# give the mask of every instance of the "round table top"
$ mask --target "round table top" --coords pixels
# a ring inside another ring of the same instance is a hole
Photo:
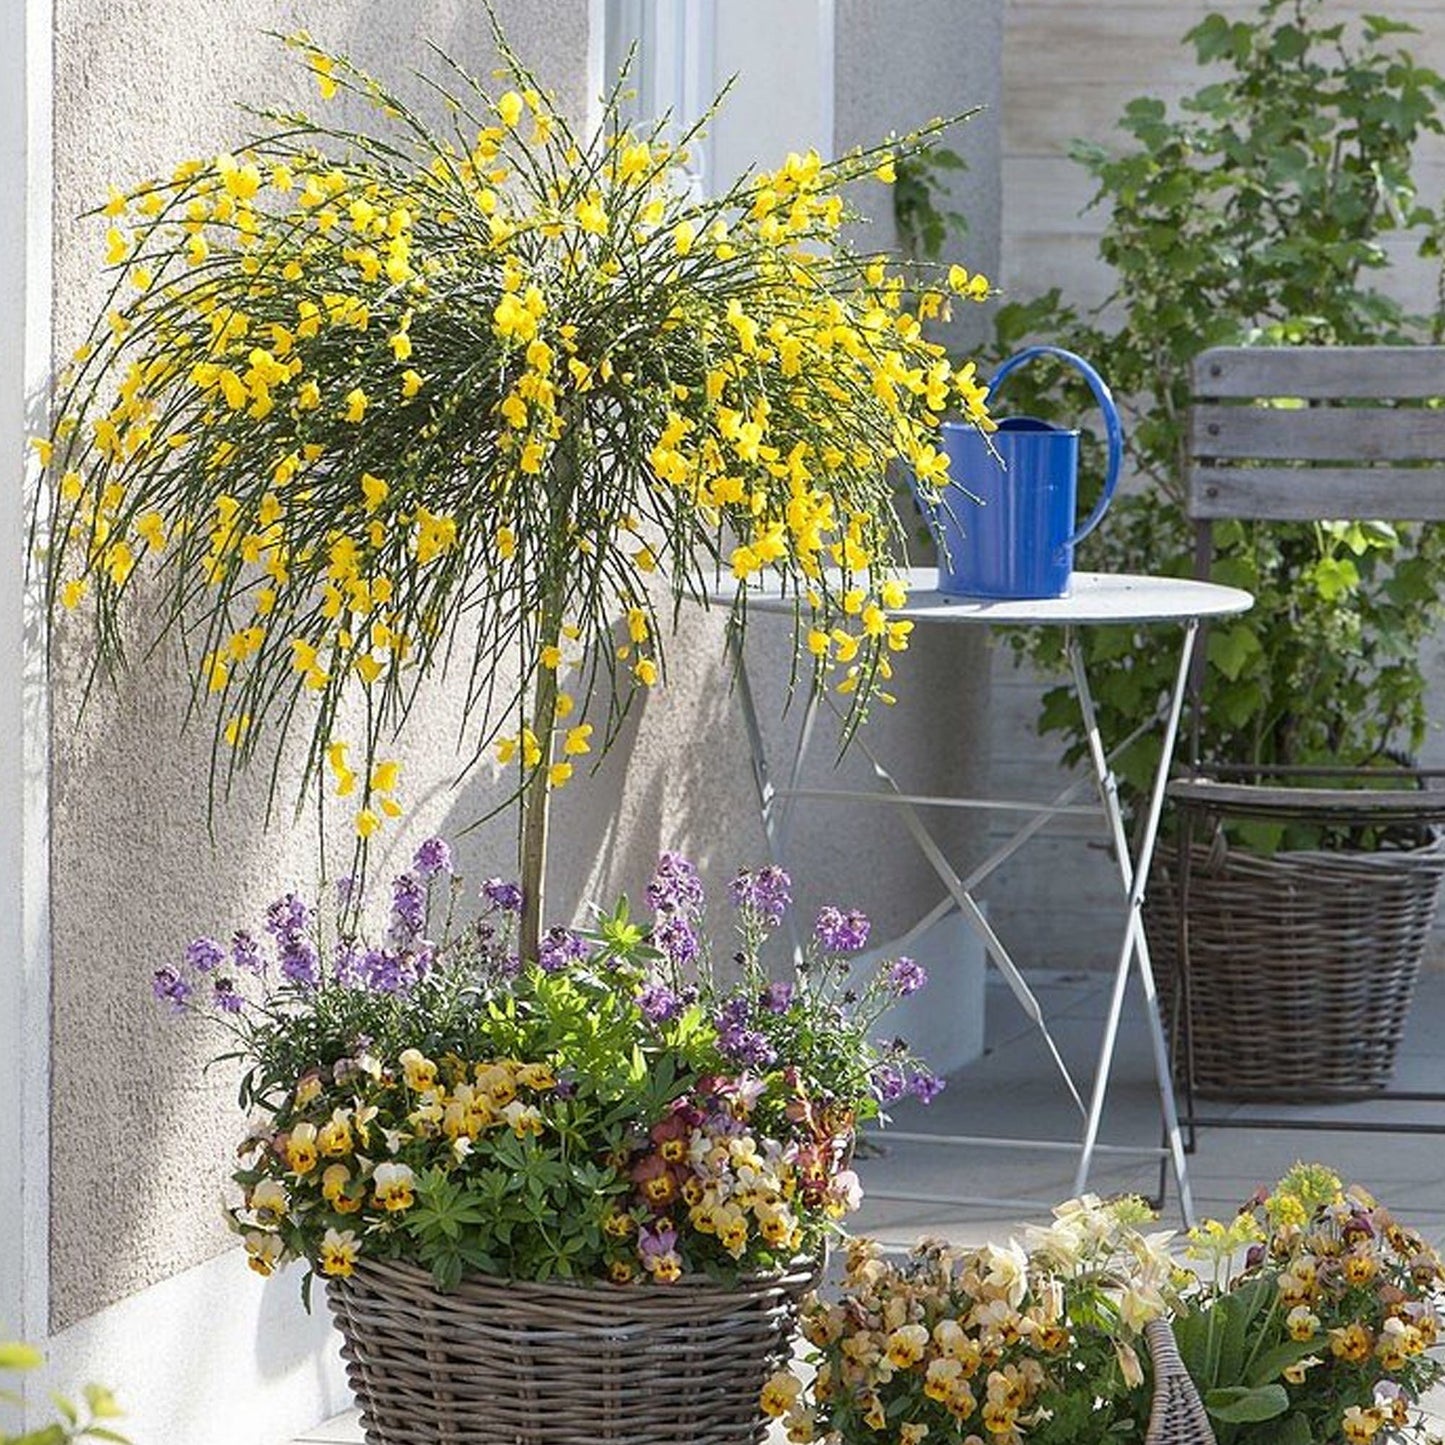
[[[1190,579],[1144,575],[1074,572],[1068,594],[1057,598],[988,601],[947,596],[937,591],[937,573],[935,568],[914,568],[904,575],[909,594],[905,607],[888,610],[890,616],[922,622],[1052,625],[1100,624],[1183,620],[1232,615],[1247,611],[1253,604],[1253,595],[1243,590]],[[792,612],[797,602],[795,596],[750,590],[747,601],[748,610]]]

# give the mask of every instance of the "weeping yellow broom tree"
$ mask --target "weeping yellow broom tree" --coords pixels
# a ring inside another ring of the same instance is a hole
[[[688,143],[625,129],[614,90],[595,133],[579,136],[497,31],[504,80],[494,88],[439,53],[431,80],[445,122],[436,127],[380,82],[300,35],[287,40],[314,76],[329,114],[371,117],[361,129],[300,114],[266,113],[264,133],[237,152],[193,160],[106,203],[110,298],[58,388],[51,436],[37,443],[49,482],[43,542],[50,606],[83,610],[92,622],[98,672],[144,657],[154,637],[176,634],[193,654],[196,699],[215,724],[209,797],[257,758],[275,763],[289,734],[308,740],[304,778],[348,799],[362,843],[399,808],[393,746],[425,677],[448,667],[462,679],[471,765],[492,753],[514,772],[525,914],[523,956],[534,956],[543,895],[548,799],[582,757],[611,743],[634,693],[662,677],[667,604],[705,596],[721,574],[739,583],[733,623],[744,623],[748,591],[769,580],[798,599],[795,647],[817,683],[848,693],[850,727],[907,637],[896,570],[901,541],[884,470],[898,457],[931,489],[946,475],[935,427],[949,407],[988,427],[984,389],[923,333],[955,293],[980,298],[988,285],[956,268],[921,293],[879,258],[857,255],[840,240],[848,182],[881,176],[939,128],[825,165],[810,151],[711,200],[694,199],[684,173]],[[124,643],[148,611],[146,647]],[[579,685],[564,691],[558,677],[575,661]]]

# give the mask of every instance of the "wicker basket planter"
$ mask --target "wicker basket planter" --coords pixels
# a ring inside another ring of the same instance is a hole
[[[691,1278],[667,1287],[625,1287],[467,1277],[453,1293],[438,1292],[426,1272],[407,1263],[360,1260],[351,1278],[329,1280],[326,1293],[343,1338],[349,1381],[361,1409],[367,1445],[589,1445],[610,1440],[635,1445],[743,1445],[764,1440],[767,1426],[758,1404],[762,1384],[789,1357],[798,1301],[819,1277],[812,1268],[729,1286]]]
[[[1366,1096],[1388,1085],[1445,871],[1445,838],[1435,836],[1420,847],[1366,852],[1310,851],[1261,855],[1196,844],[1189,879],[1190,1001],[1189,1033],[1196,1089],[1203,1095],[1242,1100],[1336,1100]],[[1148,936],[1168,1019],[1173,1019],[1178,973],[1178,851],[1160,843],[1146,913]]]

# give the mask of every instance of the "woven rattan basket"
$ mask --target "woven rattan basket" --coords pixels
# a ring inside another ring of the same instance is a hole
[[[685,1279],[665,1288],[523,1282],[471,1275],[453,1292],[439,1293],[426,1272],[406,1263],[360,1260],[351,1278],[328,1280],[327,1292],[369,1445],[589,1445],[613,1441],[636,1445],[742,1445],[763,1440],[767,1427],[758,1405],[762,1385],[789,1356],[798,1301],[818,1280],[813,1269],[731,1285]]]
[[[1260,856],[1220,846],[1194,845],[1188,890],[1190,976],[1188,1034],[1196,1088],[1203,1095],[1235,1099],[1326,1100],[1365,1096],[1388,1085],[1445,871],[1445,839],[1438,835],[1416,848],[1360,852],[1308,851]],[[1174,998],[1179,975],[1178,851],[1160,843],[1146,909],[1148,936],[1168,1019],[1175,1019]]]

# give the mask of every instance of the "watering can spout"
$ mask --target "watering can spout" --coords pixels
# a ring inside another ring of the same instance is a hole
[[[991,381],[991,395],[1015,368],[1039,356],[1054,356],[1076,367],[1088,383],[1105,420],[1108,459],[1104,486],[1098,502],[1082,524],[1075,525],[1080,431],[1030,417],[1002,418],[988,438],[971,424],[944,423],[942,431],[950,478],[936,505],[926,505],[939,550],[939,590],[949,596],[989,599],[1026,599],[1064,596],[1068,592],[1075,546],[1099,524],[1115,492],[1123,457],[1123,428],[1109,388],[1090,364],[1062,348],[1035,345],[1006,360]]]

